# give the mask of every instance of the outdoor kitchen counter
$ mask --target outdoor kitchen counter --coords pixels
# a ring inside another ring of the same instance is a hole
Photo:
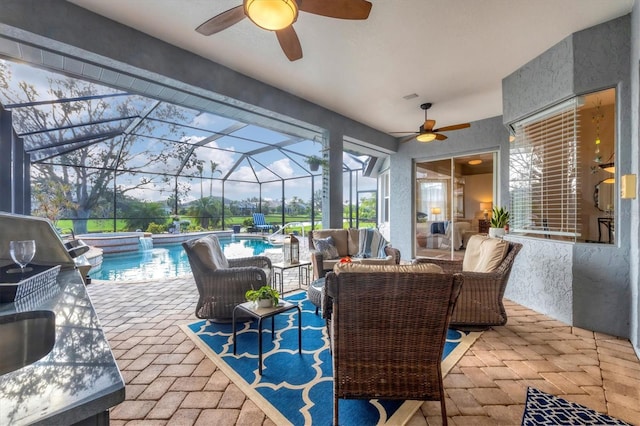
[[[55,313],[55,343],[50,353],[32,364],[0,376],[0,425],[45,424],[71,424],[87,419],[87,424],[99,424],[108,419],[108,409],[125,399],[125,385],[78,270],[60,271],[57,280],[57,285],[53,285],[46,295],[21,299],[15,303],[0,304],[0,315],[7,315],[25,311],[48,310]]]

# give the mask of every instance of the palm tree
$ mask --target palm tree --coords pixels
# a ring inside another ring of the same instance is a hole
[[[216,173],[216,172],[221,174],[221,171],[217,169],[219,165],[219,164],[211,160],[210,161],[211,176],[210,185],[210,195],[208,196],[212,197],[212,192],[213,174]]]

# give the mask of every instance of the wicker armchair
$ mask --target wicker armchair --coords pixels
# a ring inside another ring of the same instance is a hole
[[[193,239],[182,243],[190,264],[199,294],[199,299],[197,303],[195,313],[198,318],[207,319],[218,322],[224,322],[231,321],[233,309],[237,305],[246,301],[245,292],[252,288],[256,289],[270,282],[272,268],[270,259],[265,256],[257,256],[242,258],[226,259],[216,236],[209,235],[199,239]]]
[[[451,327],[466,330],[475,330],[486,329],[492,326],[507,324],[507,315],[503,303],[503,298],[515,257],[521,249],[522,244],[510,242],[506,256],[495,271],[487,273],[471,272],[463,271],[463,261],[433,258],[416,258],[413,263],[429,263],[441,266],[446,273],[461,273],[464,277],[464,285],[461,291],[451,319]]]
[[[334,424],[338,425],[338,399],[366,399],[429,400],[440,401],[443,424],[447,425],[447,418],[441,367],[441,363],[450,317],[463,279],[461,275],[426,272],[413,272],[406,266],[368,266],[373,272],[329,272],[326,278],[327,293],[332,302],[331,332],[334,384]],[[387,272],[395,268],[397,272]]]

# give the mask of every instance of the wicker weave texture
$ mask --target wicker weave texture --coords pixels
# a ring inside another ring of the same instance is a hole
[[[182,244],[187,254],[199,294],[199,299],[196,306],[195,313],[198,318],[220,321],[229,321],[232,317],[232,313],[235,306],[246,301],[245,296],[246,291],[250,289],[257,289],[262,286],[270,283],[272,271],[271,260],[265,256],[256,256],[241,258],[228,259],[229,268],[213,270],[205,266],[200,260],[192,248],[197,239],[192,239]],[[215,236],[210,236],[215,239],[215,243],[219,244]]]
[[[326,279],[327,292],[332,301],[331,328],[333,353],[335,417],[339,398],[372,398],[414,400],[441,400],[443,416],[446,422],[442,377],[440,365],[450,319],[463,279],[460,274],[365,273],[344,273],[337,274],[329,273]]]
[[[451,260],[432,258],[418,258],[413,262],[420,263],[432,263],[441,266],[446,273],[462,273],[464,277],[464,283],[451,319],[451,326],[460,329],[469,329],[486,328],[497,325],[503,325],[507,323],[507,315],[503,303],[504,294],[515,258],[522,246],[522,244],[510,242],[507,254],[498,268],[490,273],[484,273],[462,272],[462,260]]]

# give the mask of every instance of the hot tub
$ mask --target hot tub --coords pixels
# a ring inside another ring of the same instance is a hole
[[[85,244],[102,249],[104,254],[125,252],[132,251],[136,251],[139,249],[140,239],[145,237],[145,232],[115,232],[113,233],[94,233],[77,235],[76,238],[81,239]]]

